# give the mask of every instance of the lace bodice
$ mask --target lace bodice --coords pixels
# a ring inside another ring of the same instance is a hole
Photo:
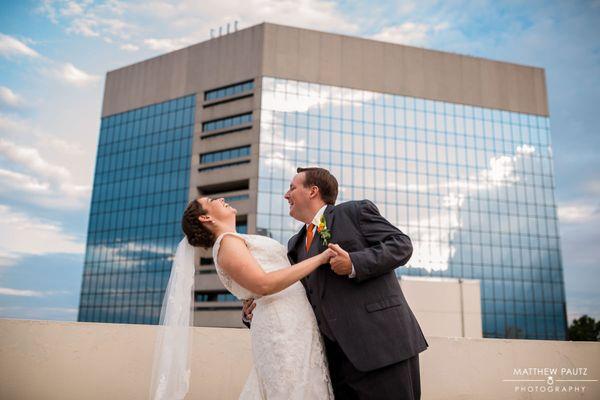
[[[240,300],[251,298],[260,298],[261,296],[243,287],[233,280],[218,264],[218,255],[222,239],[227,235],[232,235],[242,238],[246,243],[252,255],[256,260],[262,269],[266,272],[274,271],[282,268],[289,267],[290,263],[287,257],[287,248],[275,240],[266,236],[241,234],[231,232],[227,232],[218,236],[214,244],[212,253],[215,266],[218,275],[225,288],[228,290]]]
[[[229,234],[242,238],[253,256],[266,273],[290,266],[285,246],[273,239],[263,236],[232,233],[224,233],[218,237],[213,246],[213,259],[219,277],[226,288],[239,299],[257,298],[250,331],[253,353],[253,367],[238,400],[283,400],[334,399],[322,342],[314,314],[301,283],[297,282],[277,293],[262,297],[243,287],[233,280],[219,265],[218,260],[219,250],[223,237]]]

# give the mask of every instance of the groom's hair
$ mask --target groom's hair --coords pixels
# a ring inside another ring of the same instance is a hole
[[[297,168],[297,173],[304,172],[305,179],[304,184],[305,187],[318,186],[321,197],[326,204],[334,205],[338,194],[338,184],[337,180],[327,169],[315,167],[303,168]]]

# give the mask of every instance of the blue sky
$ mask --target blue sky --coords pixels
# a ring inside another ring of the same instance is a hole
[[[105,72],[209,38],[211,29],[238,20],[240,29],[266,21],[389,41],[541,67],[546,71],[555,165],[556,196],[560,220],[569,319],[586,313],[600,319],[600,232],[600,134],[597,122],[600,100],[600,1],[410,1],[239,0],[169,1],[1,1],[0,9],[0,317],[39,319],[76,320]]]

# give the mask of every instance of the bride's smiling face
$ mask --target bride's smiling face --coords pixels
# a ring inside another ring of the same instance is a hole
[[[205,211],[207,212],[207,216],[202,216],[200,217],[208,217],[213,220],[220,222],[228,222],[232,217],[235,221],[235,217],[237,210],[225,202],[223,198],[218,198],[214,199],[209,197],[202,197],[197,199],[197,200]]]

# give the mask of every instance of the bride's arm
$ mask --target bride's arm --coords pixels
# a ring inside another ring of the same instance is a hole
[[[229,235],[222,239],[218,254],[218,265],[230,275],[232,279],[245,288],[255,293],[262,295],[268,295],[281,291],[309,274],[319,266],[328,262],[333,253],[328,249],[318,255],[305,260],[293,266],[270,272],[264,272],[250,252],[242,238]]]

